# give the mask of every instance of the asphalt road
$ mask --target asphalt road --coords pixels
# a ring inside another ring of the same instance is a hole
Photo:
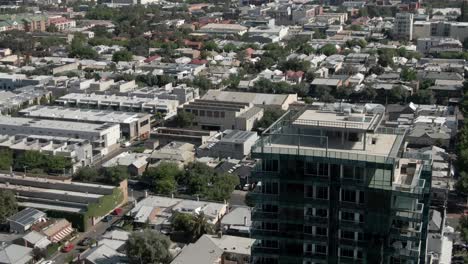
[[[112,220],[108,222],[104,222],[102,221],[97,224],[91,228],[87,232],[81,233],[73,240],[69,242],[74,244],[75,248],[70,252],[66,253],[59,251],[57,252],[50,258],[47,260],[52,260],[59,264],[67,263],[73,258],[75,258],[88,247],[79,246],[78,243],[84,239],[89,238],[98,240],[107,230],[110,227],[122,218],[122,216],[126,214],[133,206],[129,204],[122,208],[124,213],[120,216],[113,216]]]

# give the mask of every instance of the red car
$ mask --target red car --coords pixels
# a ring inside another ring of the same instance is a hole
[[[72,243],[68,244],[62,248],[62,252],[66,253],[69,252],[74,249],[75,245],[74,247],[74,244],[70,244]]]
[[[123,213],[123,209],[121,208],[117,208],[113,211],[113,215],[119,216],[120,215]]]

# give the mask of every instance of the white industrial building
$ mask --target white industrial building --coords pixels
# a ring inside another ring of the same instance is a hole
[[[94,154],[106,155],[113,149],[118,147],[118,145],[120,138],[120,125],[107,123],[103,124],[82,123],[65,121],[49,120],[43,120],[28,118],[23,118],[7,116],[0,116],[0,134],[13,135],[21,134],[40,135],[86,139],[92,143]]]
[[[63,105],[77,107],[81,108],[102,109],[115,110],[122,111],[155,113],[158,112],[165,114],[167,116],[171,116],[176,114],[177,107],[179,103],[177,100],[173,100],[153,98],[130,97],[114,95],[92,94],[71,93],[57,99],[56,102]]]
[[[151,115],[144,113],[126,112],[109,110],[91,109],[71,108],[60,106],[49,106],[37,105],[22,110],[18,113],[26,117],[45,119],[49,119],[66,121],[94,123],[100,124],[107,123],[113,123],[120,124],[120,127],[122,136],[128,139],[141,138],[145,138],[149,136],[150,130],[150,123]]]

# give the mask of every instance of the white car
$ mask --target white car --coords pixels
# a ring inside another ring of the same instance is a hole
[[[245,191],[249,191],[250,189],[250,184],[245,184],[242,189]]]
[[[56,262],[52,260],[48,260],[41,263],[42,264],[53,264]]]

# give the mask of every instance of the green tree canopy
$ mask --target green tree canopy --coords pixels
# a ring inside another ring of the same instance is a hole
[[[156,167],[147,169],[144,173],[143,176],[150,181],[154,189],[152,190],[157,194],[161,194],[168,195],[173,194],[176,190],[177,185],[177,181],[181,176],[184,171],[180,170],[176,163],[168,162],[163,162]]]
[[[335,45],[331,44],[327,44],[323,46],[319,49],[319,52],[327,56],[333,55],[337,53],[338,51]]]
[[[3,170],[10,170],[10,168],[13,164],[13,154],[11,150],[7,149],[4,149],[0,150],[0,169]]]
[[[261,120],[257,122],[256,127],[257,129],[260,128],[266,129],[267,128],[277,120],[285,113],[283,110],[275,108],[267,108],[266,110],[265,108],[264,114]]]
[[[195,116],[191,113],[182,110],[178,112],[176,117],[175,118],[175,122],[177,126],[182,128],[191,126],[195,118]]]
[[[111,184],[117,184],[126,179],[129,177],[129,174],[126,167],[122,166],[116,166],[114,167],[102,168],[102,173],[105,179],[105,181]]]
[[[18,211],[18,207],[16,197],[15,197],[13,192],[9,191],[3,191],[3,189],[0,193],[0,204],[3,206],[0,206],[0,223],[4,223],[8,217],[12,216],[14,214]]]
[[[113,53],[112,57],[112,61],[116,62],[123,61],[131,61],[133,59],[133,55],[130,51],[122,50],[123,51],[118,51],[114,53]]]
[[[96,181],[99,175],[99,173],[97,169],[93,167],[89,167],[87,166],[80,169],[79,169],[75,176],[76,179],[80,181],[92,182]]]
[[[164,235],[156,231],[147,229],[142,232],[140,231],[135,231],[131,233],[126,243],[126,249],[130,264],[139,264],[143,263],[148,264],[165,264],[170,263],[173,257],[169,250],[171,243],[170,239]]]

